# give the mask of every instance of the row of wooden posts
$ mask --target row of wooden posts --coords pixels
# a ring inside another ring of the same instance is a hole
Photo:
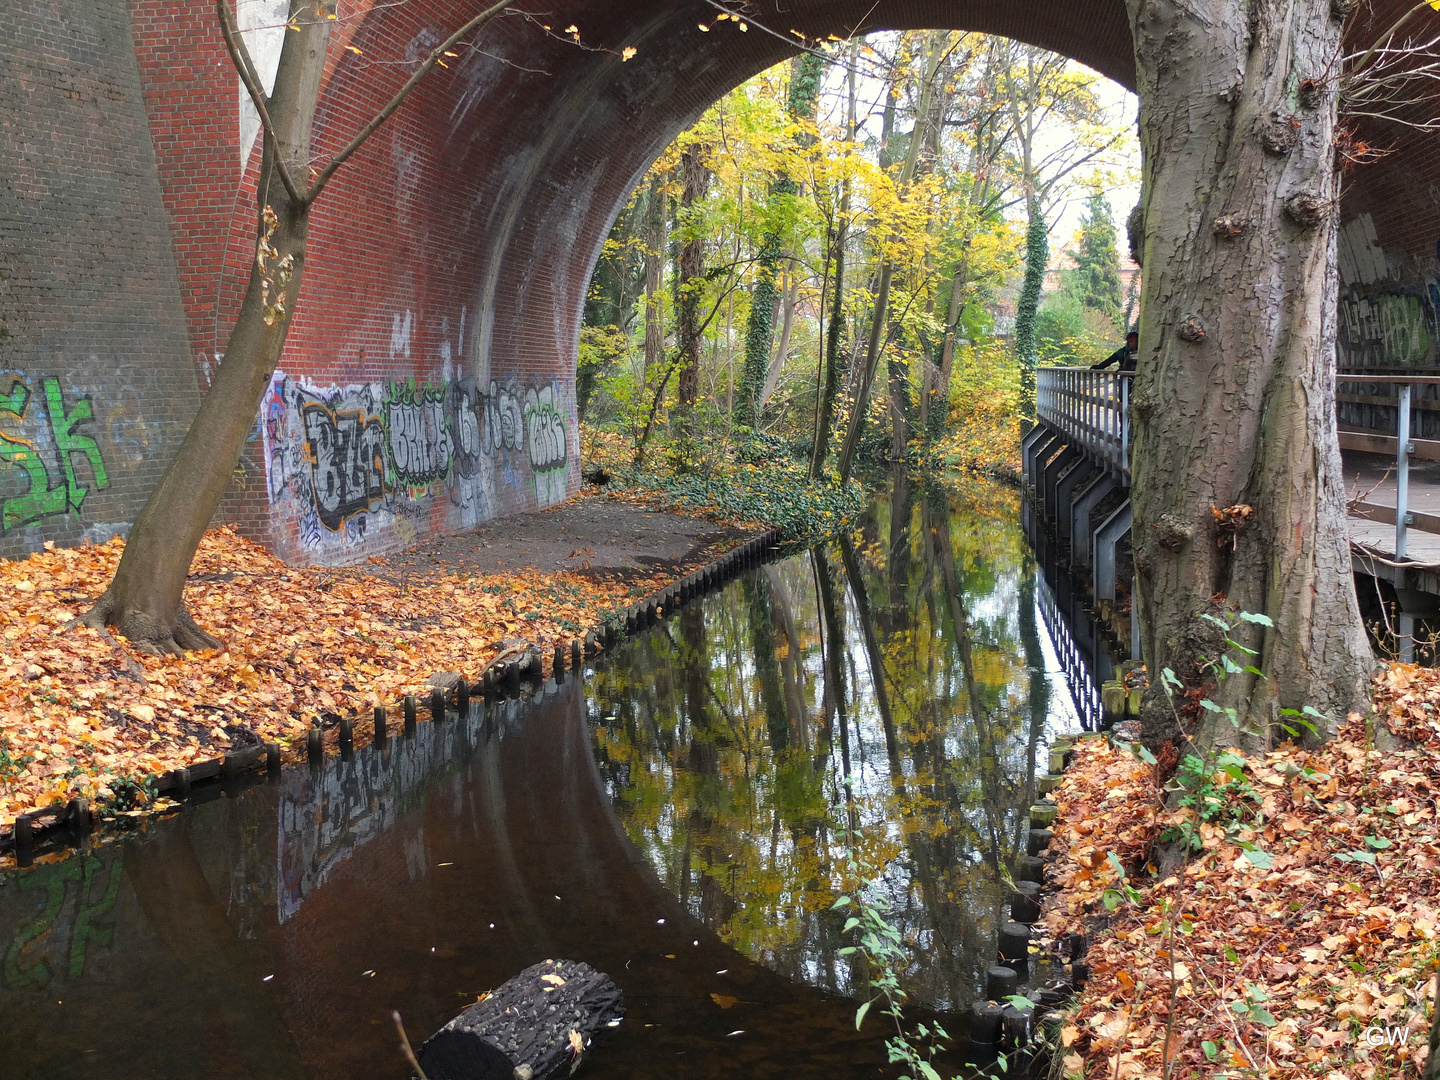
[[[1029,978],[1032,938],[1042,912],[1042,890],[1046,882],[1047,857],[1059,808],[1056,803],[1044,798],[1030,807],[1026,852],[1018,857],[1013,868],[1014,887],[1008,899],[1010,919],[1000,927],[997,963],[986,971],[985,999],[972,1007],[972,1037],[976,1043],[1004,1047],[1008,1051],[1027,1049],[1035,1042],[1037,1022],[1046,1028],[1043,1043],[1053,1048],[1066,998],[1083,987],[1090,971],[1084,959],[1087,941],[1084,934],[1069,934],[1056,943],[1059,961],[1068,962],[1069,974],[1052,986],[1024,993],[1031,1006],[1010,1000],[1020,994],[1021,984]],[[1049,772],[1042,779],[1041,794],[1048,794],[1058,783],[1070,760],[1074,744],[1069,739],[1058,741],[1050,748]]]
[[[636,632],[741,571],[757,565],[769,556],[780,540],[779,530],[771,530],[729,551],[684,578],[634,604],[567,642],[554,644],[551,672],[558,681],[567,667],[579,668],[585,658],[617,643],[624,634]],[[166,772],[155,777],[155,791],[179,798],[188,796],[196,782],[235,778],[261,768],[278,777],[283,763],[280,744],[271,741]],[[30,865],[36,841],[56,833],[85,837],[94,829],[95,817],[87,800],[76,798],[17,816],[9,841],[21,866]],[[484,667],[472,690],[500,698],[519,694],[525,681],[537,682],[544,676],[543,654],[531,646],[511,656],[504,655]],[[442,721],[452,691],[459,715],[467,716],[472,687],[463,676],[431,689],[428,705],[431,721]],[[324,758],[323,729],[318,719],[306,733],[307,761],[317,768]],[[355,718],[338,718],[341,757],[348,757],[354,750]],[[414,734],[418,720],[418,701],[412,694],[401,701],[405,735]],[[374,743],[383,746],[388,738],[388,708],[378,705],[374,711]]]

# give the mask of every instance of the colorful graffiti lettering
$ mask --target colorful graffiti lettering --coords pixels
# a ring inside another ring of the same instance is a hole
[[[497,485],[532,485],[534,504],[547,507],[567,495],[571,408],[558,384],[546,384],[519,391],[490,382],[486,392],[475,379],[322,387],[301,383],[278,371],[262,407],[261,430],[264,439],[270,501],[279,513],[282,533],[289,526],[310,558],[343,563],[358,556],[357,543],[379,550],[393,550],[436,528],[459,531],[493,515]]]
[[[107,472],[97,441],[80,429],[94,419],[91,401],[86,395],[67,410],[58,379],[43,379],[44,407],[31,412],[32,390],[24,381],[14,378],[7,394],[0,396],[0,413],[12,414],[21,424],[34,428],[34,437],[0,432],[0,460],[22,474],[27,490],[4,498],[0,513],[0,533],[54,515],[80,510],[89,489],[78,481],[73,455],[80,454],[89,464],[95,488],[103,490],[110,486]],[[53,479],[40,447],[47,433],[58,475]],[[40,431],[42,411],[46,430]]]
[[[417,387],[413,382],[406,384],[391,384],[385,405],[385,417],[391,466],[397,481],[410,486],[423,486],[444,478],[449,472],[452,454],[452,444],[445,408],[447,392],[444,387]]]
[[[1346,367],[1376,367],[1420,364],[1430,357],[1433,345],[1434,313],[1421,296],[1399,291],[1370,296],[1350,296],[1342,298],[1340,306],[1342,328],[1341,343]]]
[[[311,473],[312,496],[317,515],[325,528],[333,532],[340,530],[347,519],[360,512],[372,509],[389,491],[385,466],[385,432],[380,417],[367,415],[362,408],[335,411],[322,402],[309,402],[301,410]]]

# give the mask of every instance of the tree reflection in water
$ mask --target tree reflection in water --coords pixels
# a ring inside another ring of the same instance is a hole
[[[860,861],[884,868],[869,888],[885,896],[912,954],[905,987],[915,1000],[943,1009],[961,1009],[975,998],[994,949],[1004,891],[1003,874],[1023,841],[1037,750],[1049,701],[1034,600],[1034,565],[1019,527],[1015,493],[982,481],[950,496],[899,476],[845,540],[764,566],[623,646],[601,664],[590,697],[592,738],[609,794],[633,842],[664,885],[722,939],[781,974],[831,991],[859,995],[866,987],[862,960],[841,956],[843,916],[830,912],[835,896],[856,886],[844,878],[846,825],[857,828]]]

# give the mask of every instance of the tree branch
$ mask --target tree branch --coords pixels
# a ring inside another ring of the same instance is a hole
[[[307,197],[300,192],[283,159],[275,129],[267,109],[267,99],[252,60],[235,24],[229,6],[229,0],[215,0],[223,37],[231,59],[257,111],[263,132],[273,148],[273,162],[292,204],[298,209],[307,204]]]
[[[441,59],[446,52],[452,50],[464,37],[483,26],[509,8],[515,0],[502,0],[467,22],[434,49],[380,112],[340,151],[324,167],[309,190],[308,200],[315,201],[335,173],[400,106],[408,95]]]

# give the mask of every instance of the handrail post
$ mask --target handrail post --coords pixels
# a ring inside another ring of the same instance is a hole
[[[1412,386],[1404,382],[1399,389],[1399,412],[1397,428],[1397,456],[1396,460],[1397,482],[1395,558],[1398,562],[1406,558],[1406,532],[1408,523],[1408,479],[1410,455],[1413,449],[1410,442]]]
[[[1117,376],[1119,380],[1119,387],[1121,447],[1121,459],[1120,463],[1122,474],[1128,476],[1130,471],[1129,441],[1130,437],[1129,410],[1129,388],[1132,381],[1122,376]]]

